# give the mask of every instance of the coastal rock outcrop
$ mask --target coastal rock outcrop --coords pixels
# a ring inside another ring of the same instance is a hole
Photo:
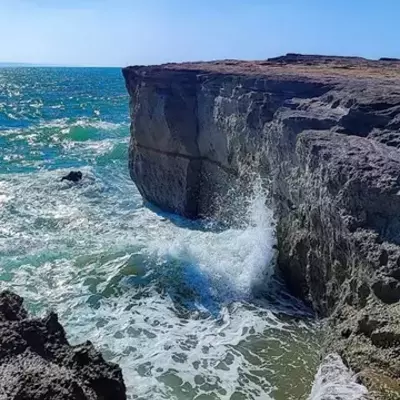
[[[71,346],[67,341],[64,330],[58,321],[56,314],[52,313],[45,319],[30,319],[22,305],[23,299],[15,294],[5,291],[0,294],[0,400],[45,400],[49,399],[58,400],[126,400],[125,387],[121,370],[117,365],[106,362],[90,342],[75,346]]]
[[[329,316],[326,350],[337,352],[368,386],[375,398],[400,399],[400,66],[396,60],[371,61],[359,58],[290,55],[265,61],[249,62],[230,60],[207,63],[168,64],[160,66],[126,68],[123,72],[131,99],[132,137],[130,147],[130,173],[144,198],[164,209],[193,218],[212,215],[224,219],[233,214],[229,209],[225,216],[222,205],[234,204],[250,191],[253,176],[259,176],[270,195],[269,206],[273,209],[277,222],[278,250],[278,267],[292,292],[309,303],[320,316]]]

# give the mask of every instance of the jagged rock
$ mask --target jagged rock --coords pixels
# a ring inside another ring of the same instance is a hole
[[[15,294],[5,291],[0,294],[0,400],[126,400],[125,388],[121,370],[117,365],[106,362],[90,342],[77,346],[70,346],[65,336],[64,330],[58,321],[56,314],[52,313],[45,319],[29,319],[22,305],[23,299]]]
[[[374,338],[374,326],[367,336],[358,325],[360,314],[367,313],[388,331],[398,332],[400,323],[398,293],[400,245],[400,65],[396,60],[372,61],[356,58],[290,55],[284,57],[258,62],[225,61],[125,68],[123,72],[131,100],[132,134],[130,149],[130,172],[142,196],[164,209],[191,217],[215,215],[219,218],[229,218],[239,211],[237,205],[251,188],[248,184],[254,174],[260,175],[270,194],[270,204],[277,220],[278,266],[292,292],[306,301],[322,316],[330,316],[327,348],[340,353],[355,371],[367,369],[400,380],[400,347],[396,340],[383,349]],[[220,215],[225,206],[227,216]]]

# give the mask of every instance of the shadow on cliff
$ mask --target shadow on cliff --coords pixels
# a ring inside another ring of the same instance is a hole
[[[164,219],[169,221],[179,228],[183,228],[197,231],[208,232],[222,232],[230,228],[228,225],[215,221],[209,218],[202,219],[202,218],[191,220],[179,215],[169,212],[164,211],[155,205],[147,201],[143,201],[143,206],[149,209]]]

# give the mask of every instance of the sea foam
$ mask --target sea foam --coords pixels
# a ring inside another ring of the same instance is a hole
[[[344,364],[339,355],[335,354],[330,354],[325,358],[320,366],[315,379],[309,400],[367,400],[368,391],[364,386],[356,382],[356,375],[351,372]]]

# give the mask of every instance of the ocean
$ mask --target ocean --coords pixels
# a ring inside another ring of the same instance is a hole
[[[0,68],[0,289],[11,289],[23,297],[30,314],[40,316],[52,310],[57,312],[72,345],[89,339],[101,350],[105,358],[121,365],[130,399],[233,400],[258,399],[291,400],[307,399],[319,364],[320,336],[318,326],[309,310],[289,295],[274,273],[275,249],[275,231],[272,214],[265,206],[265,194],[257,184],[238,214],[247,216],[239,225],[221,227],[214,221],[193,222],[161,211],[144,203],[129,175],[128,166],[129,126],[129,101],[120,70],[111,68]],[[82,170],[83,180],[76,184],[60,179],[71,170]]]

